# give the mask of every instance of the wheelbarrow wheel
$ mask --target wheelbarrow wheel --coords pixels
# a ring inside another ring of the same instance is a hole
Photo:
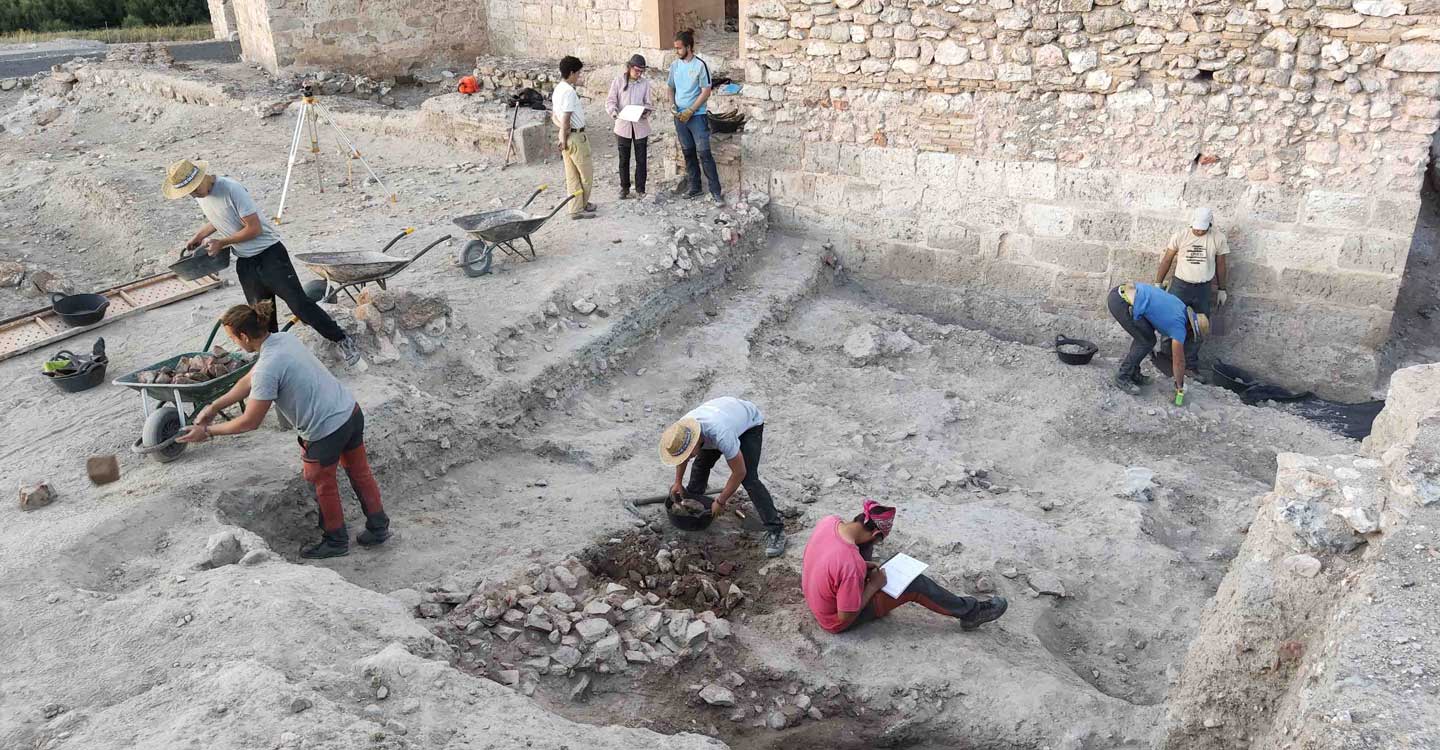
[[[178,434],[182,428],[179,413],[175,406],[167,404],[153,411],[145,421],[142,438],[142,445],[148,448],[160,445]],[[168,463],[178,458],[185,451],[186,443],[173,442],[164,448],[147,454],[151,458],[162,463]]]
[[[482,240],[475,239],[469,242],[463,247],[460,256],[460,264],[465,274],[470,277],[477,277],[490,273],[493,260],[493,247]]]

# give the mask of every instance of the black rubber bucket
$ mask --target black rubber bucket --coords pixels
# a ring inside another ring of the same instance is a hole
[[[78,327],[87,326],[99,322],[104,316],[109,304],[109,299],[99,294],[86,294],[64,295],[51,293],[52,308],[67,325]]]
[[[678,515],[672,511],[673,499],[667,499],[665,503],[668,518],[671,524],[677,528],[686,531],[700,531],[709,527],[714,519],[713,513],[708,512],[701,516],[683,515]],[[694,496],[689,497],[703,503],[708,511],[713,503],[713,499],[706,496]]]
[[[107,366],[104,361],[95,361],[73,375],[61,375],[47,374],[48,379],[63,391],[74,393],[85,391],[104,382]]]
[[[182,250],[182,259],[170,265],[169,269],[180,278],[186,280],[194,280],[221,271],[229,266],[231,253],[230,248],[226,247],[217,255],[213,256],[204,251],[195,251],[187,256]]]
[[[1054,350],[1057,356],[1063,363],[1070,365],[1087,365],[1098,351],[1098,346],[1092,342],[1085,340],[1077,340],[1060,335],[1055,338]],[[1069,352],[1062,350],[1062,346],[1079,347],[1082,351],[1077,352]]]

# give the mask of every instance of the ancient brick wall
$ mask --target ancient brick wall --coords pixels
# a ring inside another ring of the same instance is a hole
[[[259,60],[271,69],[293,65],[333,68],[376,76],[391,76],[441,64],[466,70],[473,59],[488,48],[489,26],[484,2],[453,3],[437,0],[235,0],[268,7],[268,38],[247,35],[242,22],[242,44],[248,56],[251,45],[274,47],[269,60]]]
[[[1231,302],[1210,350],[1288,383],[1357,396],[1373,384],[1377,350],[1384,342],[1419,206],[1419,191],[1440,109],[1440,1],[1428,0],[1270,0],[1236,4],[1123,0],[759,0],[748,3],[746,95],[752,115],[743,155],[747,183],[772,193],[777,223],[849,242],[851,267],[863,276],[921,285],[959,287],[948,312],[1034,341],[1063,330],[1118,340],[1102,304],[1108,287],[1126,280],[1153,280],[1165,240],[1196,206],[1211,206],[1231,245]]]
[[[651,51],[642,27],[643,0],[488,0],[490,22],[493,29],[491,53],[496,55],[559,60],[563,55],[576,55],[592,67],[621,62],[638,52],[657,57],[657,52]]]

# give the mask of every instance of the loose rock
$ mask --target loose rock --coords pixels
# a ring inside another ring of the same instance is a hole
[[[721,686],[713,684],[709,684],[702,688],[699,693],[699,697],[707,704],[717,706],[726,707],[735,706],[735,696],[730,690]]]
[[[19,506],[22,511],[34,510],[51,504],[55,499],[55,494],[47,483],[42,483],[26,487],[22,486],[19,492]]]

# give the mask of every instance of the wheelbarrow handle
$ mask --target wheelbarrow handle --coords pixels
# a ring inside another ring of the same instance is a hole
[[[401,239],[415,232],[415,227],[407,227],[382,248],[381,252],[382,254],[386,252]]]
[[[522,210],[527,207],[543,192],[548,189],[548,185],[542,184],[532,193],[527,201],[520,207]]]
[[[413,263],[430,250],[438,245],[452,240],[452,235],[447,234],[428,245],[406,261],[405,265],[407,266]]]

